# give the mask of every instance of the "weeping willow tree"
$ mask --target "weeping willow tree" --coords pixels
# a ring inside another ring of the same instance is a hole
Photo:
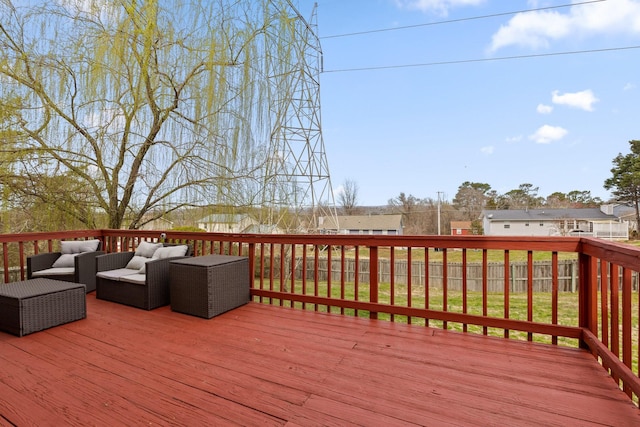
[[[288,2],[273,0],[243,1],[213,0],[63,0],[19,7],[8,0],[0,0],[0,140],[12,134],[10,166],[1,169],[3,189],[64,213],[67,218],[93,228],[102,214],[109,228],[135,228],[178,209],[193,206],[260,206],[275,114],[269,109],[275,95],[268,78],[271,55],[290,55],[291,32],[278,33]]]

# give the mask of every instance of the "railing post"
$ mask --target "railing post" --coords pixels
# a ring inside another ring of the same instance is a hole
[[[578,258],[579,266],[579,326],[589,330],[597,336],[597,269],[594,263],[597,261],[590,256],[580,253]],[[581,348],[588,349],[588,345],[581,339],[579,344]]]
[[[378,246],[369,246],[370,258],[369,272],[370,290],[370,294],[369,298],[370,302],[374,303],[378,303],[379,286],[378,261]],[[378,319],[378,313],[376,312],[370,312],[370,319]]]
[[[632,271],[624,267],[623,271],[622,294],[622,360],[625,366],[632,370],[633,359],[632,356],[632,336],[633,332],[632,327]],[[632,390],[626,382],[622,385],[624,391],[631,399],[632,395]]]
[[[25,261],[24,246],[24,242],[20,241],[18,247],[19,245],[19,254],[20,274],[20,280],[25,280]]]
[[[250,290],[254,289],[255,281],[255,242],[250,242],[248,246],[249,269],[249,276],[250,274],[249,282]],[[203,254],[204,252],[204,243],[203,245]]]
[[[8,283],[10,282],[9,273],[9,261],[8,248],[8,244],[5,242],[2,243],[3,251],[3,265],[4,283]]]

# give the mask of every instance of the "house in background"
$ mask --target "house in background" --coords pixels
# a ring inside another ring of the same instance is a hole
[[[636,216],[636,207],[632,204],[611,204],[610,206],[614,215],[624,221],[628,222],[629,225],[629,229],[633,231],[637,234],[638,232],[638,226]]]
[[[259,229],[259,223],[248,214],[213,214],[199,220],[198,221],[198,227],[208,232],[231,233],[248,233],[255,232],[256,229]]]
[[[472,234],[472,221],[451,221],[450,224],[451,231],[451,235],[457,236],[462,235],[468,235]]]
[[[605,205],[601,208],[547,209],[536,209],[486,210],[482,212],[482,219],[484,234],[490,236],[562,236],[571,235],[590,236],[608,239],[627,240],[629,236],[629,228],[628,223],[615,216],[609,205]]]
[[[326,217],[320,217],[318,229],[320,233],[333,234],[346,234],[369,235],[403,235],[403,226],[402,215],[398,214],[393,215],[362,215],[348,216]]]
[[[168,220],[164,218],[157,218],[147,223],[140,227],[141,230],[168,230],[172,229],[174,225],[173,221]]]

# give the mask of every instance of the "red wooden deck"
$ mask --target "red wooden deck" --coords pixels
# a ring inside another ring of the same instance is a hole
[[[386,425],[455,425],[640,426],[640,413],[591,355],[581,350],[449,332],[421,327],[268,306],[252,303],[209,320],[176,313],[165,307],[149,312],[95,299],[94,294],[89,294],[87,319],[19,338],[0,332],[0,425],[190,425]]]

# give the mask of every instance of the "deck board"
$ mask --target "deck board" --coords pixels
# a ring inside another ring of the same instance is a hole
[[[209,320],[172,312],[167,306],[149,312],[95,299],[95,294],[87,295],[88,318],[20,338],[0,332],[0,425],[275,425],[299,426],[390,425],[468,425],[627,426],[640,425],[640,411],[629,401],[588,352],[580,350],[444,331],[424,327],[282,308],[252,303]]]

